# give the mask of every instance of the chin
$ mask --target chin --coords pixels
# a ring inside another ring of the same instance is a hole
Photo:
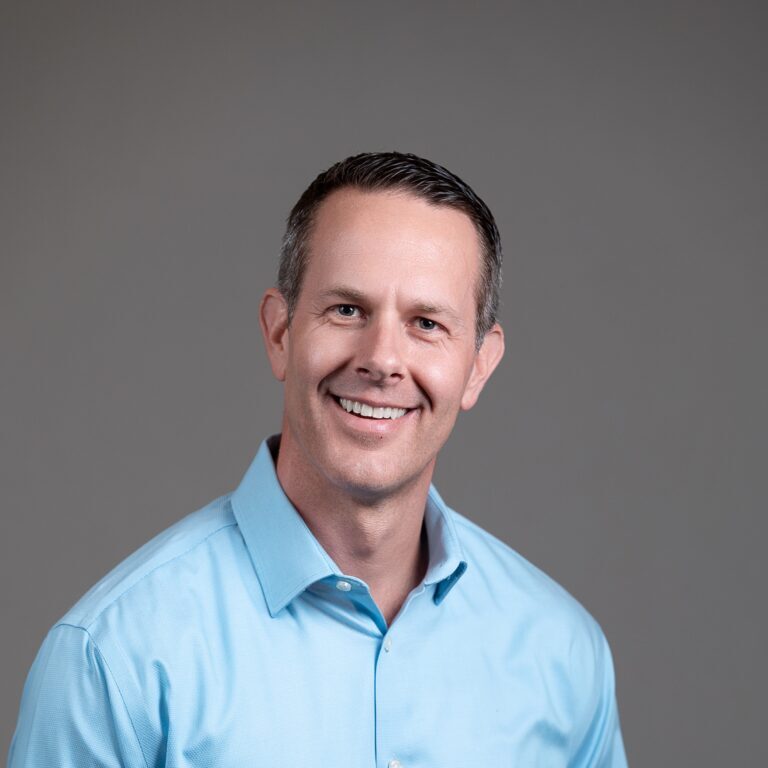
[[[391,461],[364,459],[344,466],[339,464],[332,481],[346,493],[355,498],[362,500],[373,501],[389,495],[395,494],[417,481],[423,475],[424,469],[417,472],[407,472],[393,465]]]
[[[382,495],[395,488],[400,484],[392,474],[391,470],[387,471],[383,468],[369,466],[367,461],[353,466],[340,467],[336,474],[335,483],[347,493],[353,496],[369,497]]]

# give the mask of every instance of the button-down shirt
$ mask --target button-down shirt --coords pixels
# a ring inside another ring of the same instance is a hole
[[[341,768],[499,768],[503,766],[625,766],[615,699],[611,656],[599,626],[573,598],[514,551],[445,505],[431,488],[424,514],[430,559],[426,575],[388,627],[363,581],[339,570],[287,498],[278,481],[269,445],[266,440],[237,490],[177,523],[131,556],[86,594],[49,632],[28,676],[9,760],[10,767],[207,768],[296,768],[314,765]]]

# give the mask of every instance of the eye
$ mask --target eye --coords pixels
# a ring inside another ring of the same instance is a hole
[[[359,310],[357,306],[346,304],[340,304],[335,306],[335,310],[336,314],[346,318],[351,318],[357,316]]]
[[[427,331],[432,331],[438,328],[438,323],[431,319],[423,317],[419,317],[417,320],[417,325],[420,330]]]

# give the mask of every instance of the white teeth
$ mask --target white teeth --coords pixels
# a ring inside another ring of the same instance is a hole
[[[355,401],[339,398],[340,405],[348,412],[362,415],[360,416],[376,419],[396,419],[402,417],[408,409],[387,407],[374,407]]]

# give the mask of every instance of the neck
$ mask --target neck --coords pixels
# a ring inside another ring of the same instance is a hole
[[[388,625],[395,618],[407,596],[423,580],[428,564],[428,548],[424,516],[432,468],[422,477],[393,492],[378,494],[354,494],[333,484],[305,462],[294,461],[296,447],[284,431],[277,462],[277,475],[283,489],[316,538],[343,572],[360,579],[369,586],[373,598]]]

